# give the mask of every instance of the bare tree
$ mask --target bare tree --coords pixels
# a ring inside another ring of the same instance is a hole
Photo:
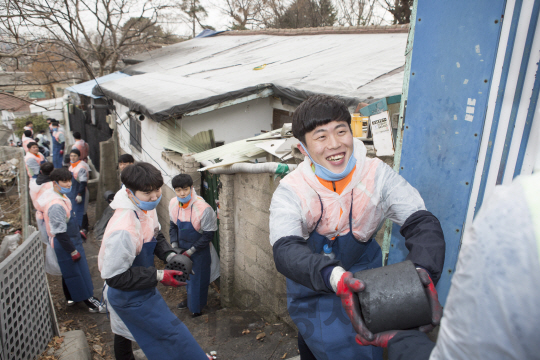
[[[224,0],[224,3],[219,7],[223,14],[230,16],[232,20],[231,30],[244,30],[249,28],[247,27],[259,27],[262,21],[261,14],[263,5],[263,1],[259,0]]]
[[[377,4],[377,0],[335,0],[336,7],[338,12],[338,16],[337,21],[340,26],[361,26],[373,24],[375,22],[380,23],[380,19],[375,16],[374,11]]]
[[[114,72],[125,50],[137,45],[147,44],[155,32],[149,31],[156,26],[159,17],[160,11],[169,6],[166,0],[150,0],[142,2],[137,0],[1,0],[13,18],[12,22],[18,26],[24,26],[34,29],[41,29],[46,36],[48,41],[54,43],[58,49],[62,49],[62,55],[68,61],[73,61],[86,71],[88,78],[95,76],[102,76],[107,72]],[[127,21],[131,21],[131,26],[124,26]],[[132,26],[139,21],[138,26]]]
[[[202,5],[199,0],[181,0],[181,2],[177,3],[175,7],[179,9],[183,18],[184,22],[190,25],[192,37],[196,37],[197,25],[203,29],[215,29],[208,25],[203,24],[202,21],[208,16],[206,9]]]
[[[393,15],[394,19],[392,24],[406,24],[410,23],[410,19],[412,11],[412,7],[415,0],[379,0],[382,7]]]

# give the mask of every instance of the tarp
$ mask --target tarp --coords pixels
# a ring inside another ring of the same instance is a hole
[[[122,72],[116,72],[88,81],[66,88],[66,90],[75,93],[94,98],[98,98],[98,96],[93,95],[92,92],[93,87],[96,86],[96,82],[100,84],[110,81],[130,76],[130,75],[126,74]]]
[[[337,34],[290,36],[257,35],[245,36],[220,36],[197,38],[157,50],[150,59],[124,69],[126,73],[138,76],[110,81],[93,89],[93,95],[104,95],[148,116],[158,122],[209,106],[260,93],[267,88],[266,96],[272,95],[279,96],[285,104],[297,105],[312,94],[326,94],[341,96],[349,106],[354,106],[360,101],[380,98],[401,93],[405,59],[404,52],[407,39],[407,33],[382,33],[378,34]]]

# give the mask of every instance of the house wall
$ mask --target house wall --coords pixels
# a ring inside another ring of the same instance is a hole
[[[192,135],[194,135],[201,131],[212,129],[214,130],[214,137],[216,141],[225,141],[226,144],[232,142],[252,137],[261,133],[261,130],[272,131],[272,123],[273,109],[270,103],[270,98],[261,98],[198,115],[185,117],[181,120],[181,124],[186,131]]]

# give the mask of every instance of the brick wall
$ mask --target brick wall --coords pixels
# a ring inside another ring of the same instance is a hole
[[[272,248],[269,242],[269,209],[272,195],[280,181],[273,181],[273,175],[267,174],[235,174],[235,175],[220,175],[222,186],[220,194],[220,237],[221,259],[221,280],[222,300],[224,306],[233,305],[258,311],[269,320],[278,318],[290,322],[286,307],[286,292],[285,277],[277,272],[274,262]]]

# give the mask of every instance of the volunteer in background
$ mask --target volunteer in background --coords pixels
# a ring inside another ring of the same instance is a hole
[[[131,165],[135,163],[135,161],[132,155],[128,154],[123,154],[119,156],[118,161],[118,167],[120,175],[121,173],[126,166]],[[121,182],[121,187],[123,187],[123,185]]]
[[[44,222],[43,210],[38,201],[41,195],[47,190],[51,189],[53,185],[50,179],[49,175],[54,169],[53,164],[49,162],[45,162],[41,164],[40,169],[35,181],[30,182],[29,189],[29,194],[35,209],[36,209],[36,222],[42,236],[42,240],[45,244],[49,244],[48,238]]]
[[[46,157],[50,156],[50,151],[49,146],[50,142],[48,140],[45,135],[45,130],[40,130],[39,134],[37,134],[35,139],[38,144],[40,147],[40,152]]]
[[[173,248],[179,248],[181,253],[192,259],[194,275],[190,277],[187,287],[187,299],[178,304],[178,309],[188,308],[193,313],[193,317],[200,316],[202,309],[206,306],[211,272],[211,259],[210,248],[214,233],[218,229],[216,215],[212,207],[196,194],[191,176],[187,174],[179,174],[172,179],[172,186],[177,196],[171,200],[169,205],[170,225],[170,240]]]
[[[29,130],[31,133],[30,137],[33,137],[33,122],[31,121],[27,121],[26,124],[27,125],[23,127],[24,131]]]
[[[25,130],[23,134],[23,136],[21,140],[22,142],[22,146],[26,154],[28,151],[28,144],[31,142],[35,142],[35,141],[32,137],[32,131],[30,130]]]
[[[70,159],[70,165],[69,170],[72,175],[72,186],[71,191],[67,195],[71,201],[73,210],[75,213],[76,219],[80,229],[81,236],[86,240],[89,225],[87,211],[89,200],[89,194],[87,186],[89,178],[90,169],[88,164],[80,160],[80,152],[76,149],[72,149],[69,155]]]
[[[59,124],[56,120],[51,122],[52,130],[53,152],[53,164],[55,168],[62,168],[63,164],[63,158],[65,143],[65,136],[63,130],[59,128]]]
[[[81,155],[80,156],[80,160],[81,160],[87,163],[88,161],[87,156],[88,158],[89,150],[89,145],[83,139],[82,141],[81,134],[78,132],[73,132],[73,136],[75,140],[74,145],[73,143],[72,149],[78,149]]]
[[[354,296],[348,286],[353,272],[382,266],[381,248],[373,238],[386,218],[399,225],[409,252],[408,257],[422,272],[426,271],[435,284],[440,277],[444,261],[445,245],[442,229],[436,217],[426,210],[424,203],[417,190],[378,158],[366,158],[366,148],[360,140],[354,139],[350,128],[351,116],[344,103],[330,96],[316,95],[303,102],[294,112],[292,128],[294,136],[302,143],[297,147],[306,157],[297,169],[283,179],[273,195],[270,210],[270,238],[277,270],[287,277],[288,311],[299,330],[298,343],[301,359],[382,359],[382,349],[371,346],[361,347],[355,343],[355,332],[362,332],[359,312],[351,304]]]
[[[93,284],[82,244],[80,233],[70,201],[65,195],[70,192],[72,175],[66,168],[54,169],[49,176],[54,186],[39,197],[38,202],[43,211],[45,225],[51,246],[55,252],[62,275],[62,287],[69,307],[77,302],[84,301],[90,312],[95,313],[99,312],[103,313],[107,312],[93,295]]]
[[[29,142],[27,145],[28,151],[25,156],[25,164],[30,181],[31,184],[36,179],[40,171],[40,166],[47,161],[43,154],[40,153],[38,144],[35,142]]]
[[[190,360],[207,360],[208,358],[184,324],[172,313],[156,288],[158,282],[173,287],[187,285],[176,280],[173,276],[183,274],[174,270],[157,270],[154,266],[154,255],[165,261],[169,261],[176,256],[184,256],[176,253],[161,232],[155,208],[161,199],[162,175],[153,165],[143,162],[125,167],[120,178],[126,187],[118,191],[110,206],[116,211],[107,226],[98,257],[98,266],[106,285],[103,293],[110,313],[112,331],[115,335],[114,342],[115,356],[117,360],[134,359],[131,341],[136,341],[149,360],[175,359]]]
[[[389,360],[454,359],[458,360],[479,359],[537,359],[540,353],[537,331],[540,315],[538,300],[540,292],[540,166],[534,175],[516,177],[512,184],[497,186],[481,207],[470,228],[465,230],[461,248],[436,343],[432,342],[426,335],[417,331],[390,331],[380,334],[370,341],[357,335],[358,343],[388,347]]]

